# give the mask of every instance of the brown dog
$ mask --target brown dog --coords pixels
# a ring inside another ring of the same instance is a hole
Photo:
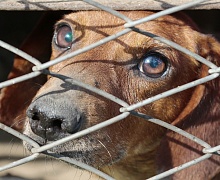
[[[58,64],[50,67],[50,71],[58,73],[78,80],[101,89],[116,96],[129,104],[133,104],[168,90],[208,75],[208,68],[194,59],[172,48],[167,45],[135,32],[131,32],[123,36],[94,49]],[[117,179],[128,180],[142,180],[168,169],[177,166],[201,156],[203,148],[177,134],[167,131],[166,129],[142,119],[130,115],[126,119],[93,133],[51,149],[53,151],[70,157],[98,168]],[[47,81],[39,90],[27,110],[27,115],[24,133],[42,145],[47,144],[92,126],[120,114],[120,106],[106,99],[77,86],[73,86],[53,77],[48,77]],[[138,111],[180,127],[207,142],[212,146],[219,145],[220,140],[219,135],[219,78],[205,84],[159,100],[138,109]],[[51,60],[86,46],[123,29],[124,22],[120,19],[102,11],[84,11],[68,14],[56,23],[54,36],[52,40],[52,51]],[[193,23],[185,16],[181,14],[176,14],[162,17],[137,26],[139,28],[171,40],[209,60],[219,66],[220,45],[214,38],[199,33]],[[212,179],[220,172],[220,159],[217,155],[211,158],[175,174],[172,178],[179,179]],[[26,93],[21,105],[12,115],[7,115],[8,111],[2,108],[1,113],[6,124],[8,119],[21,114],[21,110],[25,110],[29,103],[27,103],[36,91],[27,87],[33,86],[34,79],[18,85],[14,89],[6,88],[1,93],[1,107],[3,107],[3,102],[10,101],[10,96],[18,88]],[[153,12],[139,11],[121,12],[133,20],[150,15]],[[15,69],[19,67],[22,73],[28,72],[19,64],[26,61],[16,59],[13,74],[19,74]],[[49,54],[47,50],[34,54],[38,57]],[[44,38],[38,37],[42,44],[38,48],[42,47]],[[31,65],[27,65],[30,70]]]

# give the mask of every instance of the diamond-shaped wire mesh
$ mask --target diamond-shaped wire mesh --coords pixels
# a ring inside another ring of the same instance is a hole
[[[37,158],[40,153],[44,153],[47,151],[46,155],[52,156],[72,164],[74,164],[94,173],[105,179],[113,179],[113,178],[94,168],[80,162],[75,161],[72,159],[56,154],[50,154],[49,150],[53,147],[93,132],[110,125],[116,122],[121,121],[130,115],[137,116],[147,120],[160,126],[162,126],[172,131],[176,132],[200,145],[204,148],[201,157],[193,160],[182,165],[160,174],[149,179],[160,179],[168,176],[188,167],[200,162],[213,156],[219,155],[220,146],[212,147],[207,143],[200,139],[172,125],[158,119],[152,118],[137,111],[138,108],[146,105],[160,99],[177,93],[212,80],[219,77],[220,68],[211,62],[181,46],[169,40],[150,33],[140,29],[134,28],[136,25],[153,20],[159,17],[193,7],[202,3],[206,0],[198,0],[170,8],[141,19],[133,21],[124,15],[112,9],[90,0],[84,0],[83,2],[91,5],[97,8],[108,12],[115,16],[119,17],[125,21],[124,29],[116,34],[111,35],[95,43],[60,57],[48,62],[42,64],[41,62],[22,51],[0,40],[0,46],[22,57],[35,65],[32,70],[34,72],[0,83],[0,88],[4,88],[13,84],[18,83],[37,76],[43,73],[56,77],[66,82],[86,89],[120,105],[122,107],[120,110],[121,114],[115,117],[113,117],[89,128],[49,144],[40,147],[37,143],[24,135],[0,123],[0,128],[28,143],[33,147],[31,151],[34,154],[27,157],[13,162],[4,166],[0,167],[0,172],[31,161]],[[50,72],[46,69],[51,66],[66,60],[67,59],[78,55],[117,38],[132,31],[143,34],[168,45],[175,49],[195,58],[198,61],[208,66],[210,70],[208,75],[205,77],[172,89],[140,102],[130,105],[117,97],[92,86],[65,76],[56,73]]]

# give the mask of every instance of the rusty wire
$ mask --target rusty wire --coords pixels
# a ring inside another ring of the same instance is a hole
[[[171,41],[153,34],[134,27],[135,25],[169,14],[197,5],[208,0],[198,0],[162,11],[141,19],[133,21],[124,15],[112,9],[90,0],[81,0],[84,2],[99,8],[100,9],[108,12],[124,20],[125,24],[124,25],[125,29],[115,34],[109,36],[97,42],[51,61],[42,64],[36,59],[16,48],[0,40],[0,46],[22,57],[35,65],[32,69],[34,72],[0,83],[0,88],[6,87],[37,76],[43,73],[56,77],[67,83],[85,88],[88,90],[100,95],[122,106],[120,109],[121,114],[96,125],[64,138],[40,147],[36,142],[22,134],[0,123],[0,129],[1,129],[21,139],[32,146],[32,155],[6,165],[0,168],[0,171],[7,169],[29,162],[38,157],[39,153],[43,153],[47,150],[46,154],[78,166],[96,174],[105,179],[113,180],[113,178],[94,168],[82,163],[69,158],[58,155],[55,155],[49,151],[53,147],[85,135],[122,120],[129,115],[138,116],[148,121],[159,125],[178,133],[187,138],[204,147],[203,152],[205,154],[198,158],[160,174],[150,178],[151,180],[156,179],[160,179],[168,176],[211,157],[214,154],[219,156],[220,146],[212,147],[207,143],[200,139],[172,125],[158,119],[153,118],[134,110],[138,108],[162,98],[169,96],[212,80],[220,76],[220,68],[211,62]],[[90,50],[94,48],[119,37],[131,31],[135,31],[155,39],[156,40],[166,44],[194,58],[209,67],[209,74],[205,77],[183,85],[142,101],[136,104],[130,105],[118,98],[101,90],[84,83],[68,77],[48,71],[46,68],[70,58]]]

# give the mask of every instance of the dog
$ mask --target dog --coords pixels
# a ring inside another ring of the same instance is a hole
[[[144,35],[132,31],[127,34],[98,47],[50,67],[50,71],[78,80],[107,92],[121,99],[129,104],[133,104],[179,86],[198,79],[207,76],[209,68],[191,57],[165,44]],[[61,154],[85,163],[97,168],[118,180],[142,180],[202,156],[202,147],[178,134],[140,118],[130,115],[123,120],[95,132],[50,149],[53,152]],[[44,145],[73,134],[111,118],[120,114],[121,106],[96,94],[77,86],[66,83],[59,79],[52,76],[42,76],[5,88],[1,91],[1,121],[21,131],[41,145]],[[100,11],[81,11],[67,14],[55,23],[53,38],[50,34],[53,24],[60,16],[52,16],[43,21],[24,44],[22,49],[44,62],[50,57],[50,37],[52,41],[51,61],[56,58],[67,54],[123,30],[124,21],[106,12]],[[219,98],[219,78],[203,84],[161,99],[135,110],[174,125],[192,134],[213,146],[218,146],[220,141],[219,130],[220,123]],[[214,37],[200,33],[196,25],[185,15],[181,13],[167,15],[139,25],[136,27],[173,41],[219,66],[220,62],[220,44]],[[170,179],[218,179],[220,172],[220,157],[214,154],[212,157],[197,164],[174,174]],[[20,57],[16,57],[13,69],[8,78],[10,78],[30,72],[33,65]],[[154,13],[149,11],[124,11],[120,12],[133,20],[135,20],[148,16]],[[31,149],[31,145],[25,144],[27,149]],[[45,27],[45,32],[41,29]]]

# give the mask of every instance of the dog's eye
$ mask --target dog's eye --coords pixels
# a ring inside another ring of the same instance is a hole
[[[63,26],[59,26],[56,31],[55,36],[55,41],[56,45],[62,48],[70,48],[72,44],[73,39],[73,35],[72,30],[68,25],[61,25]]]
[[[162,76],[166,70],[167,68],[167,58],[164,56],[158,53],[151,53],[149,54],[143,58],[142,62],[139,65],[139,70],[147,76],[153,78],[157,78]]]

